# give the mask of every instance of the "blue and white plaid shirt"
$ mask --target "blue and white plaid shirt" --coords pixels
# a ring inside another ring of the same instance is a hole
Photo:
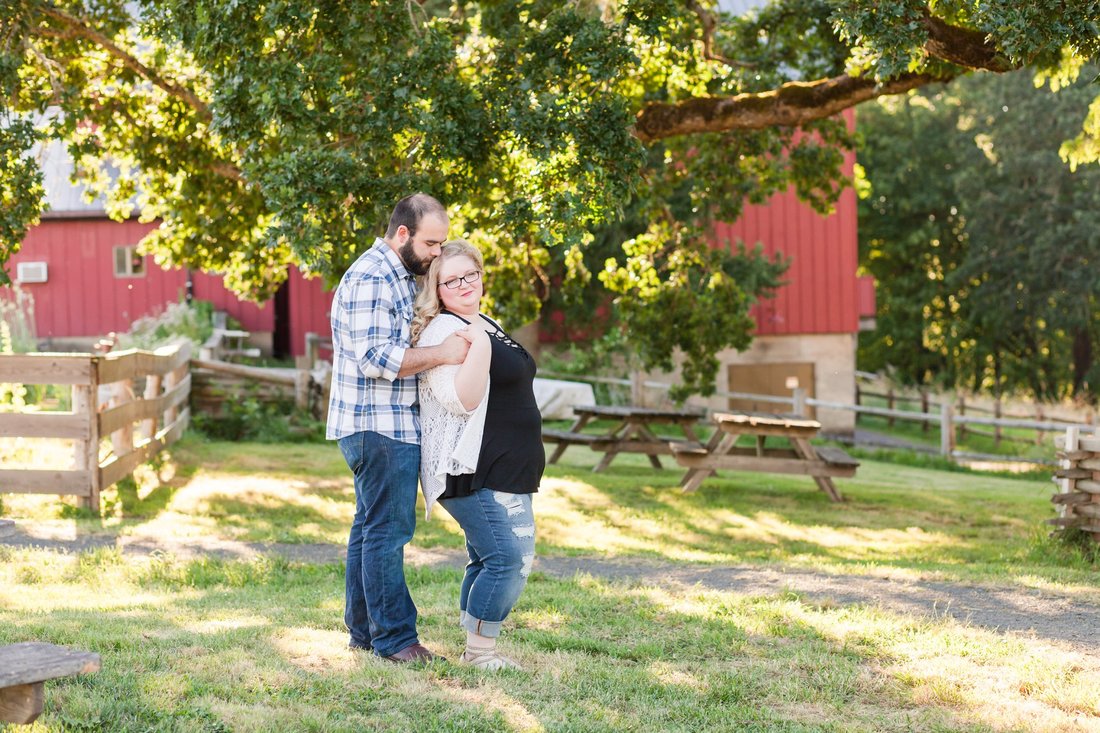
[[[419,443],[420,426],[416,376],[397,378],[406,350],[410,345],[410,327],[416,290],[415,280],[396,253],[381,239],[376,239],[374,246],[358,258],[344,275],[334,295],[331,313],[333,345],[333,370],[326,435],[327,439],[339,439],[359,432],[370,431],[407,443]]]

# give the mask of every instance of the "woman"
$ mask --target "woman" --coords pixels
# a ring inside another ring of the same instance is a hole
[[[541,416],[532,391],[536,365],[526,350],[507,335],[497,323],[480,312],[483,266],[481,255],[468,241],[454,240],[443,244],[442,254],[433,261],[416,303],[412,329],[413,343],[419,346],[437,345],[454,332],[465,328],[474,334],[465,362],[456,366],[445,365],[420,373],[419,384],[422,433],[421,448],[421,481],[429,516],[437,499],[464,530],[469,558],[460,592],[460,624],[467,632],[467,645],[461,660],[482,669],[520,668],[516,662],[498,653],[496,644],[502,624],[522,592],[534,560],[534,524],[531,495],[537,491],[546,462],[541,439]]]

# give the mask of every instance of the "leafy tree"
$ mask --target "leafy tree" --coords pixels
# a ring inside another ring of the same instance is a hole
[[[854,0],[778,0],[743,17],[719,12],[711,0],[581,0],[565,3],[548,0],[320,0],[0,0],[0,158],[3,162],[0,266],[36,218],[40,183],[20,157],[35,136],[64,139],[78,162],[81,177],[108,193],[112,212],[123,216],[137,194],[142,217],[162,223],[142,244],[159,262],[222,272],[229,286],[254,299],[271,295],[290,263],[333,279],[378,231],[393,200],[412,190],[427,190],[454,207],[455,225],[484,245],[496,279],[497,312],[513,323],[532,319],[556,278],[581,285],[591,280],[584,254],[602,226],[618,221],[628,203],[641,213],[646,229],[599,270],[646,362],[665,365],[676,347],[684,350],[695,386],[707,388],[713,348],[746,342],[748,304],[768,291],[782,267],[758,261],[748,284],[727,275],[745,270],[744,255],[711,253],[701,235],[715,217],[736,218],[744,200],[759,201],[792,185],[803,199],[826,211],[846,183],[841,164],[851,136],[834,115],[860,102],[948,80],[976,68],[1004,71],[1027,64],[1068,69],[1100,50],[1097,4],[984,0],[858,2]],[[660,331],[642,331],[647,306],[666,309]],[[691,203],[676,213],[661,202],[674,191]],[[1068,153],[1086,161],[1092,154],[1086,135]],[[22,121],[26,112],[38,115],[33,136]],[[668,325],[690,323],[711,332],[704,335]],[[122,172],[115,180],[105,174],[107,164]]]
[[[992,391],[1024,391],[1045,399],[1084,394],[1094,400],[1100,372],[1093,352],[1100,333],[1100,283],[1094,271],[1100,251],[1100,165],[1086,164],[1071,168],[1059,156],[1060,143],[1079,130],[1095,92],[1083,83],[1061,86],[1055,95],[1035,87],[1031,73],[977,76],[954,85],[868,110],[861,120],[869,143],[862,158],[874,193],[860,206],[864,263],[879,280],[884,317],[862,345],[861,363],[877,368],[890,363],[905,380],[924,384],[937,377],[948,384]],[[1086,68],[1085,78],[1095,78],[1096,70]]]

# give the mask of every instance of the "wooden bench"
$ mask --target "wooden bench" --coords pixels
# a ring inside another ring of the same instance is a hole
[[[843,500],[832,481],[833,477],[853,477],[860,463],[836,447],[814,447],[810,442],[821,426],[817,422],[796,417],[763,413],[718,413],[713,416],[717,429],[706,446],[690,443],[671,443],[670,447],[678,463],[688,469],[681,482],[684,492],[691,492],[719,469],[808,475],[834,502]],[[783,438],[790,444],[785,448],[767,447],[767,438]],[[751,440],[752,446],[736,446],[740,438]]]
[[[101,665],[99,654],[75,650],[42,642],[24,642],[0,648],[0,721],[18,724],[32,723],[44,709],[44,682],[55,678],[98,671]]]

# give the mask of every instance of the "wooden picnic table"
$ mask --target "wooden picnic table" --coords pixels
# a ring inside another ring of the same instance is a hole
[[[687,441],[697,443],[698,439],[693,428],[705,414],[702,410],[686,409],[660,409],[630,406],[610,406],[582,405],[573,407],[576,419],[567,431],[543,429],[543,437],[546,442],[558,443],[548,462],[554,464],[569,445],[582,444],[605,454],[593,471],[600,472],[607,468],[619,453],[644,453],[655,468],[662,468],[659,455],[674,455],[670,444],[684,439],[658,435],[655,431],[659,426],[676,425],[680,427]],[[617,421],[612,428],[600,435],[582,433],[583,428],[595,419],[609,419]]]
[[[44,682],[55,678],[98,671],[101,663],[99,655],[41,642],[24,642],[0,647],[0,722],[27,724],[33,722],[44,709]]]
[[[689,468],[681,482],[684,492],[695,491],[705,479],[715,474],[717,469],[809,475],[833,501],[844,501],[832,481],[832,477],[853,477],[859,464],[840,448],[824,447],[815,448],[809,441],[820,431],[820,422],[803,418],[765,413],[714,413],[713,418],[718,428],[706,445],[675,444],[671,446],[678,464]],[[767,447],[766,442],[768,438],[785,438],[789,444],[788,448]],[[736,446],[743,437],[752,440],[753,446]]]

